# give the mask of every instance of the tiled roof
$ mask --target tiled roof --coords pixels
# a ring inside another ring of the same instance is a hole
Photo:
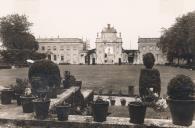
[[[83,40],[79,38],[40,38],[36,39],[39,43],[83,43]]]

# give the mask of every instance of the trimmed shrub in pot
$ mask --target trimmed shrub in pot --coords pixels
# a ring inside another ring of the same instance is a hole
[[[149,89],[152,88],[153,88],[153,92],[158,94],[158,96],[160,96],[161,86],[160,73],[157,69],[153,69],[154,64],[155,60],[154,55],[151,53],[146,53],[143,57],[143,62],[145,66],[145,68],[141,70],[139,81],[139,93],[142,98],[147,96],[150,95]]]
[[[102,122],[107,120],[106,119],[108,112],[109,102],[107,101],[102,100],[104,99],[98,98],[93,104],[92,106],[93,112],[94,121],[98,122]]]
[[[12,89],[8,88],[6,89],[1,90],[1,104],[11,104],[12,96],[13,98],[13,93],[14,91]]]
[[[68,120],[68,116],[70,112],[71,105],[66,103],[64,105],[56,106],[56,110],[57,116],[59,121],[63,121]]]
[[[113,98],[115,97],[110,96],[109,99],[112,107],[113,105],[114,107],[116,100]]]
[[[126,104],[126,100],[127,99],[124,98],[120,99],[121,105],[121,106],[125,106]]]
[[[173,124],[185,126],[190,126],[192,123],[193,118],[195,109],[195,100],[193,95],[194,93],[195,86],[190,77],[183,75],[177,75],[177,76],[170,80],[170,81],[167,88],[167,93],[169,97],[167,98],[167,102],[171,112]]]
[[[35,114],[35,118],[39,119],[43,120],[41,119],[46,119],[48,116],[49,108],[50,104],[50,100],[47,96],[47,92],[48,94],[47,90],[39,90],[38,94],[38,98],[33,100],[33,105]]]
[[[36,90],[39,90],[45,88],[52,88],[49,90],[53,90],[55,88],[59,88],[60,86],[61,80],[59,67],[54,63],[52,61],[46,60],[39,60],[32,64],[30,68],[29,69],[28,75],[29,79],[29,83],[30,82],[32,87],[33,93],[37,93]],[[35,80],[35,78],[40,78],[43,83],[38,85],[37,84]],[[49,91],[49,92],[53,93],[50,91]]]
[[[33,105],[32,100],[36,98],[31,94],[31,89],[30,88],[26,88],[25,90],[25,94],[22,96],[20,96],[22,106],[24,114],[25,113],[32,113],[33,111]]]
[[[25,89],[27,88],[28,82],[26,79],[22,80],[24,79],[16,78],[16,85],[14,86],[13,87],[15,99],[17,100],[17,105],[21,105],[21,101],[20,96],[24,95]]]
[[[70,88],[70,87],[75,85],[76,83],[76,78],[72,75],[68,74],[70,73],[66,73],[65,72],[66,76],[64,76],[63,85],[65,89]]]
[[[143,55],[143,62],[146,68],[151,69],[152,69],[153,65],[154,67],[155,60],[154,55],[151,53],[147,53]]]

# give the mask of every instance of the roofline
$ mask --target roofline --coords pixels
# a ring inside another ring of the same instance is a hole
[[[158,40],[159,42],[160,38],[154,37],[156,38],[140,38],[139,36],[138,41],[138,43],[155,43],[153,42],[140,42],[140,40],[145,40],[143,39],[150,40]]]
[[[38,41],[40,43],[84,43],[83,39],[79,38],[37,38],[36,41]],[[66,41],[66,40],[70,40],[71,41]]]

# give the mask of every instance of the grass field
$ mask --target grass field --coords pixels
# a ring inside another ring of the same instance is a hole
[[[99,89],[103,89],[103,92],[107,92],[109,89],[113,89],[113,93],[117,93],[121,89],[123,93],[127,93],[127,89],[128,85],[132,85],[135,86],[135,93],[138,94],[138,89],[139,81],[140,69],[144,67],[141,65],[120,65],[122,66],[116,65],[62,65],[64,66],[60,66],[61,76],[63,76],[63,72],[66,70],[70,71],[73,76],[74,74],[77,80],[82,80],[83,84],[82,88],[86,88],[91,89],[98,91]],[[168,82],[172,78],[176,75],[181,73],[189,76],[193,79],[195,79],[195,71],[193,71],[185,69],[170,67],[164,66],[158,66],[154,67],[156,68],[160,71],[161,77],[161,95],[162,95],[166,94],[166,90]],[[10,84],[15,82],[15,78],[19,77],[20,78],[27,78],[28,70],[28,68],[21,68],[17,69],[1,69],[0,72],[0,85],[2,86],[6,86]]]

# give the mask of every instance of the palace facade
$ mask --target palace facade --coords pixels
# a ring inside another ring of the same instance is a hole
[[[117,30],[109,24],[105,27],[104,27],[100,34],[100,36],[98,32],[95,43],[97,48],[89,50],[87,41],[83,41],[82,39],[78,38],[40,38],[36,40],[39,42],[39,47],[38,52],[47,54],[47,59],[49,59],[58,64],[143,64],[143,55],[149,52],[153,53],[155,57],[155,63],[158,64],[165,64],[167,61],[166,57],[158,47],[157,44],[160,40],[159,38],[138,38],[138,50],[129,50],[123,49],[122,44],[123,44],[122,40],[121,33],[117,33]]]
[[[96,43],[96,49],[91,50],[90,53],[89,60],[89,64],[126,64],[130,63],[134,64],[137,60],[137,50],[127,50],[123,49],[122,44],[123,43],[122,40],[121,33],[117,33],[117,30],[109,24],[108,23],[107,27],[103,28],[100,35],[99,36],[99,32],[97,35],[95,45]]]
[[[107,27],[106,27],[102,30],[101,35],[97,34],[96,42],[96,63],[99,64],[111,64],[122,63],[122,40],[120,32],[119,34],[118,34],[115,28],[110,26],[110,24],[108,24]]]
[[[38,52],[42,53],[46,53],[47,55],[47,59],[51,60],[56,63],[59,64],[85,64],[85,60],[86,50],[87,44],[82,39],[78,38],[40,38],[36,40],[39,42],[39,47]]]
[[[161,49],[157,46],[157,44],[160,40],[160,38],[138,38],[138,51],[139,51],[138,55],[138,59],[137,63],[139,64],[143,64],[143,55],[149,52],[153,53],[155,58],[155,64],[165,64],[167,62],[166,55],[162,53]]]

